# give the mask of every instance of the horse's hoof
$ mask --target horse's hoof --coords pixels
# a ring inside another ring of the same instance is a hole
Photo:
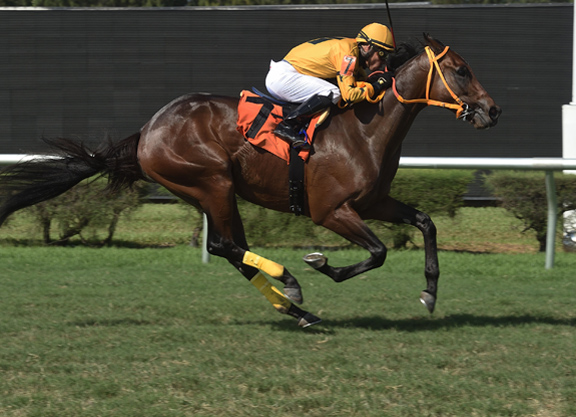
[[[298,326],[304,328],[320,323],[322,320],[318,317],[312,314],[307,312],[304,316],[300,318],[298,322]]]
[[[315,253],[311,253],[303,257],[303,261],[307,263],[310,266],[315,269],[318,269],[322,267],[327,264],[327,257],[322,254],[323,253],[316,252]]]
[[[434,312],[436,300],[435,296],[434,296],[429,293],[425,291],[422,291],[420,296],[420,300],[422,304],[426,307],[431,314]]]
[[[301,290],[301,288],[297,287],[284,287],[283,290],[284,295],[291,301],[298,304],[302,304],[303,302],[303,298]]]

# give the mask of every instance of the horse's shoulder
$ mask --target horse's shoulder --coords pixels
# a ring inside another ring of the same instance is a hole
[[[343,127],[353,129],[357,124],[358,126],[371,123],[374,119],[375,116],[382,112],[378,103],[371,103],[364,101],[362,101],[349,108],[338,108],[336,105],[331,112],[331,119],[334,121],[338,120],[337,123],[341,123],[345,126]]]

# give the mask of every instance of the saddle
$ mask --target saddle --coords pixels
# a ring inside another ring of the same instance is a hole
[[[289,165],[289,184],[290,210],[297,216],[304,213],[304,163],[310,157],[310,149],[294,149],[286,142],[277,137],[273,132],[277,125],[298,106],[298,104],[284,103],[262,93],[255,89],[255,93],[244,89],[241,93],[241,97],[238,107],[237,129],[250,143],[267,151],[286,161]],[[313,135],[322,114],[314,115],[305,131],[307,144],[312,144]]]
[[[241,97],[238,107],[238,112],[237,129],[250,143],[267,151],[290,163],[290,145],[286,142],[274,135],[273,131],[283,118],[294,110],[299,104],[288,103],[282,102],[271,97],[254,89],[255,92],[244,90],[240,93]],[[313,117],[305,130],[306,140],[308,144],[312,144],[313,136],[319,120],[322,115],[318,114]],[[310,150],[300,149],[297,153],[300,158],[304,161],[308,160],[310,154]]]

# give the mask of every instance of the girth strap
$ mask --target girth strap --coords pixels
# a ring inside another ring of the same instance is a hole
[[[291,147],[290,153],[289,172],[289,190],[290,210],[297,216],[304,214],[304,161],[299,156],[299,150]]]

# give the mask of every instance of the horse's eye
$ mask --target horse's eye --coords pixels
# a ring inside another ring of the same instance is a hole
[[[456,71],[459,76],[463,77],[467,77],[471,74],[466,66],[460,66]]]

